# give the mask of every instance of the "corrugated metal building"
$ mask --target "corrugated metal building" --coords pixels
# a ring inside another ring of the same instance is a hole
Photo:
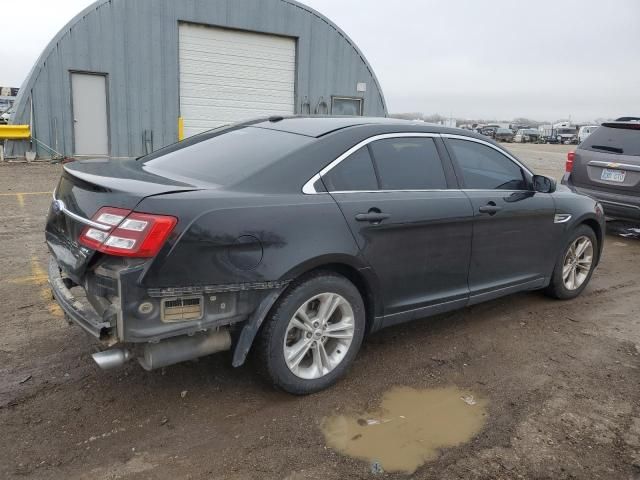
[[[12,119],[13,124],[31,124],[34,137],[39,140],[38,153],[41,157],[51,155],[42,143],[67,156],[135,157],[177,141],[182,132],[188,136],[222,125],[260,116],[291,114],[345,114],[383,116],[387,114],[384,97],[373,70],[355,44],[332,22],[317,12],[293,0],[99,0],[79,14],[61,30],[44,51],[21,88]],[[17,143],[10,146],[9,154],[21,155],[26,147]]]

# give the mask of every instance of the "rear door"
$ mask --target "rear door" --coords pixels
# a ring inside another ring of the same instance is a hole
[[[633,195],[640,195],[640,123],[631,123],[606,124],[594,131],[579,147],[575,152],[574,163],[571,175],[571,182],[578,187],[595,188],[613,193]]]
[[[550,275],[556,259],[554,244],[560,229],[554,229],[555,203],[551,195],[535,192],[530,189],[530,175],[523,166],[510,157],[501,149],[487,142],[467,137],[454,136],[446,137],[446,145],[453,158],[455,169],[465,191],[472,203],[474,215],[473,230],[473,243],[469,275],[471,304],[525,288],[542,287],[546,278]]]
[[[323,175],[325,185],[340,207],[364,256],[379,279],[385,310],[385,324],[391,324],[466,305],[468,297],[467,277],[470,257],[472,229],[472,212],[469,200],[457,187],[451,164],[442,162],[438,146],[444,152],[443,144],[437,135],[406,134],[393,134],[374,137],[355,147],[344,155],[342,162]]]

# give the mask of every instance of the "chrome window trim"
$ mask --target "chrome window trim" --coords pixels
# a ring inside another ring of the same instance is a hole
[[[314,184],[344,160],[361,148],[375,141],[380,140],[396,138],[438,138],[442,135],[435,133],[430,133],[418,132],[414,133],[406,132],[404,133],[380,134],[365,139],[349,149],[337,158],[315,175],[303,186],[302,191],[303,193],[308,195],[321,194],[328,194],[329,192],[317,192],[314,187]],[[334,193],[338,192],[330,192]]]
[[[313,185],[343,161],[361,148],[377,140],[396,138],[441,138],[456,139],[474,142],[487,146],[502,154],[515,163],[532,177],[534,173],[507,151],[489,142],[479,139],[462,135],[419,132],[403,132],[401,133],[381,134],[370,137],[360,142],[349,149],[312,177],[302,188],[302,192],[307,195],[314,195],[334,193],[374,193],[405,192],[420,192],[439,191],[458,190],[462,191],[521,192],[527,192],[531,190],[506,190],[484,189],[445,189],[405,190],[345,191],[318,192]]]
[[[310,195],[328,194],[328,192],[318,192],[315,188],[314,186],[317,181],[321,180],[321,176],[319,173],[315,175],[303,186],[302,192],[305,194]]]
[[[339,191],[332,191],[329,193],[336,194],[340,194],[363,193],[397,193],[401,192],[414,193],[437,192],[441,192],[462,191],[459,189],[415,189],[397,190],[393,190],[386,189],[382,190],[371,190]]]
[[[455,139],[469,141],[481,144],[489,147],[495,150],[504,155],[515,163],[521,168],[525,171],[531,176],[535,174],[531,171],[515,157],[505,150],[489,142],[479,139],[462,135],[452,134],[442,134],[441,136],[444,138]]]
[[[416,189],[394,190],[368,190],[342,191],[320,192],[318,193],[344,194],[363,193],[399,193],[401,192],[410,193],[445,192],[491,192],[495,193],[499,192],[506,193],[514,193],[531,192],[531,190],[513,190],[491,189],[466,189],[452,188],[450,189]]]
[[[57,206],[57,211],[78,222],[89,226],[106,232],[111,230],[111,226],[106,225],[90,220],[79,215],[74,213],[67,209],[65,203],[61,200],[55,199],[55,196],[53,201]]]

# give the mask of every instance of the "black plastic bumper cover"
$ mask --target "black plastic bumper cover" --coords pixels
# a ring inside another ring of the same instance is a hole
[[[66,286],[61,276],[59,268],[55,260],[51,258],[49,263],[48,272],[49,281],[54,297],[67,316],[91,335],[99,339],[101,338],[106,330],[111,328],[111,324],[105,321],[92,309],[84,305],[77,300]]]

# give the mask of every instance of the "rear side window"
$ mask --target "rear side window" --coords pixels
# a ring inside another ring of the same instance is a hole
[[[381,190],[411,190],[434,189],[447,189],[447,184],[443,166],[432,138],[393,138],[371,142],[370,148],[379,177]]]
[[[366,146],[361,148],[340,163],[327,174],[322,177],[328,191],[365,191],[378,190],[378,185],[377,180],[368,148]]]
[[[310,143],[314,139],[304,136],[285,132],[252,127],[242,127],[234,129],[227,129],[218,134],[212,132],[203,134],[160,150],[140,159],[144,164],[146,170],[155,171],[208,182],[224,186],[233,184],[245,179],[266,168],[288,155]]]
[[[528,188],[521,168],[513,161],[495,149],[479,143],[463,140],[449,139],[448,143],[451,147],[463,178],[465,189],[491,189],[524,190]]]
[[[611,127],[602,126],[589,135],[581,145],[580,149],[602,152],[627,155],[640,156],[640,129],[611,128]]]

